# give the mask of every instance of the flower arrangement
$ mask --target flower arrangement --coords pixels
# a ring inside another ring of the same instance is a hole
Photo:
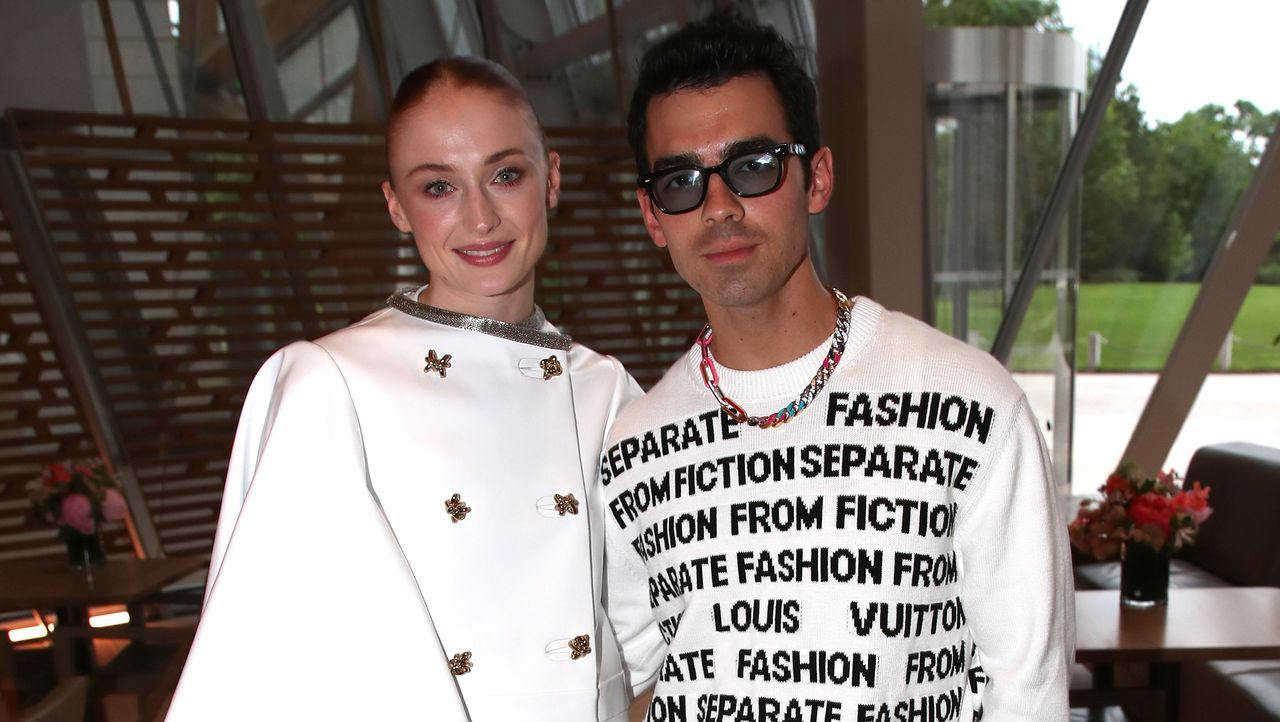
[[[59,525],[59,535],[69,544],[77,535],[97,537],[103,524],[123,520],[127,511],[126,503],[112,474],[99,459],[50,463],[43,468],[39,477],[32,482],[33,490],[31,496],[34,512],[39,518]]]
[[[1172,554],[1193,543],[1201,525],[1212,513],[1208,500],[1210,488],[1201,486],[1197,480],[1189,490],[1180,490],[1178,474],[1172,470],[1149,477],[1141,476],[1132,464],[1121,465],[1099,489],[1101,500],[1082,500],[1076,518],[1067,526],[1072,545],[1101,561],[1118,558],[1123,543],[1141,544],[1157,552]]]

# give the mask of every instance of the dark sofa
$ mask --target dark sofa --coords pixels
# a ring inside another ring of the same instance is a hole
[[[1171,587],[1242,586],[1280,586],[1280,449],[1240,442],[1201,447],[1194,455],[1186,471],[1186,487],[1197,481],[1212,488],[1209,499],[1214,513],[1202,528],[1196,544],[1179,559],[1174,559],[1171,569]],[[1183,720],[1280,721],[1280,661],[1226,661],[1188,665],[1183,677]],[[1119,562],[1077,564],[1076,579],[1077,589],[1119,588]]]

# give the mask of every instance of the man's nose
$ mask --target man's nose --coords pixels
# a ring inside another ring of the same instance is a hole
[[[702,220],[707,224],[729,220],[741,221],[744,209],[740,198],[732,192],[719,173],[712,173],[708,179],[708,186],[702,209]]]

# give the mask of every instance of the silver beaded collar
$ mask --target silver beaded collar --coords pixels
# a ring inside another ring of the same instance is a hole
[[[563,334],[541,330],[546,321],[544,313],[535,305],[534,314],[515,324],[481,317],[473,316],[420,303],[411,297],[418,293],[418,289],[406,289],[387,298],[387,305],[393,309],[414,317],[451,327],[477,332],[508,340],[567,352],[572,342],[571,337]]]

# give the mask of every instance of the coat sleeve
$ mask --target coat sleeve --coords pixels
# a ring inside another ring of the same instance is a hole
[[[962,510],[957,535],[962,569],[961,598],[977,650],[975,660],[987,680],[980,696],[983,722],[1007,722],[1016,720],[1065,721],[1069,718],[1068,692],[1075,642],[1073,583],[1064,522],[1058,511],[1047,450],[1025,397],[1021,399],[977,493]]]
[[[343,376],[326,351],[313,343],[289,345],[268,362],[251,390],[238,433],[227,493],[241,496],[226,503],[204,609],[184,671],[170,706],[168,720],[385,719],[467,720],[466,711],[423,598],[369,484],[359,423]]]
[[[638,696],[656,682],[659,669],[667,649],[667,642],[662,635],[649,603],[648,590],[648,576],[644,562],[624,537],[624,531],[618,528],[612,519],[605,519],[606,598],[607,613],[619,642],[633,695]]]
[[[618,641],[632,694],[638,696],[654,685],[668,646],[650,606],[648,572],[644,561],[631,544],[637,533],[635,524],[623,529],[608,510],[609,500],[618,494],[617,481],[611,488],[605,468],[610,447],[617,443],[622,434],[612,427],[604,445],[597,473],[596,487],[605,507],[603,526],[605,565],[605,605],[608,617]],[[638,385],[628,377],[627,402],[643,395]]]
[[[281,350],[271,356],[258,371],[246,396],[232,448],[208,572],[206,578],[206,593],[216,577],[257,466],[263,433],[270,425],[267,415],[273,408],[272,401],[286,351]]]

